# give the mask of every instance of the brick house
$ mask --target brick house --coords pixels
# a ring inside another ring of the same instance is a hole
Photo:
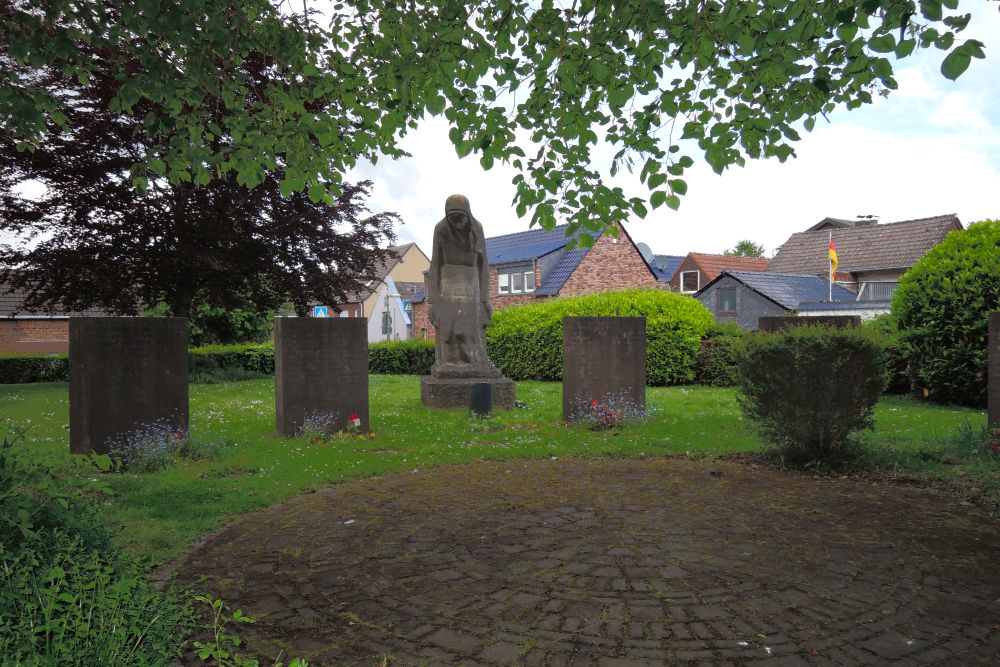
[[[6,291],[4,286],[0,285],[0,354],[44,353],[48,354],[67,353],[69,348],[69,316],[81,317],[108,316],[104,311],[90,310],[82,312],[62,313],[26,312],[22,306],[26,295],[23,290]]]
[[[537,229],[485,239],[490,273],[490,302],[495,311],[512,306],[560,296],[574,296],[633,287],[657,287],[657,278],[626,231],[620,228],[617,238],[609,232],[602,232],[591,248],[567,248],[568,244],[580,231],[573,235],[566,236],[567,225],[559,225],[550,232]],[[423,288],[412,299],[414,338],[434,338],[433,326],[427,321],[427,304]]]
[[[691,252],[686,255],[669,280],[670,289],[686,294],[694,294],[714,280],[725,270],[738,271],[764,271],[768,267],[770,260],[763,258],[754,258],[737,256],[696,253]]]

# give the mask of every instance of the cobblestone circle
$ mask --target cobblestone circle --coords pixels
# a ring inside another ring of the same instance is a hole
[[[572,459],[456,465],[339,485],[250,516],[212,535],[178,566],[179,584],[220,598],[259,621],[236,628],[264,664],[301,656],[314,665],[367,664],[563,665],[766,664],[996,664],[1000,651],[1000,537],[996,520],[927,490],[825,479],[728,463],[679,459],[634,460]]]

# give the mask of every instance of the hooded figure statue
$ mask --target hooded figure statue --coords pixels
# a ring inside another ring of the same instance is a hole
[[[445,216],[434,228],[432,255],[427,283],[428,319],[436,327],[435,361],[431,373],[436,378],[501,377],[500,371],[489,361],[486,353],[485,330],[491,321],[492,309],[489,299],[489,271],[482,225],[472,216],[468,199],[462,195],[453,195],[447,198]]]

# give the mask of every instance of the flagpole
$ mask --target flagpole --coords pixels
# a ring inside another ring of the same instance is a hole
[[[833,271],[833,260],[832,256],[828,257],[829,267],[829,286],[828,301],[832,303],[832,287],[834,278]],[[829,242],[832,247],[832,229],[829,232]]]

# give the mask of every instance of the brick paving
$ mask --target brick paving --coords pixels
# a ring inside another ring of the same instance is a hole
[[[412,472],[336,486],[247,517],[209,537],[177,566],[177,583],[220,598],[259,621],[234,627],[264,664],[301,656],[314,665],[364,664],[563,665],[766,664],[770,665],[919,664],[997,664],[1000,648],[1000,536],[996,519],[927,490],[826,479],[729,463],[675,459],[642,460],[574,459],[477,463]]]

